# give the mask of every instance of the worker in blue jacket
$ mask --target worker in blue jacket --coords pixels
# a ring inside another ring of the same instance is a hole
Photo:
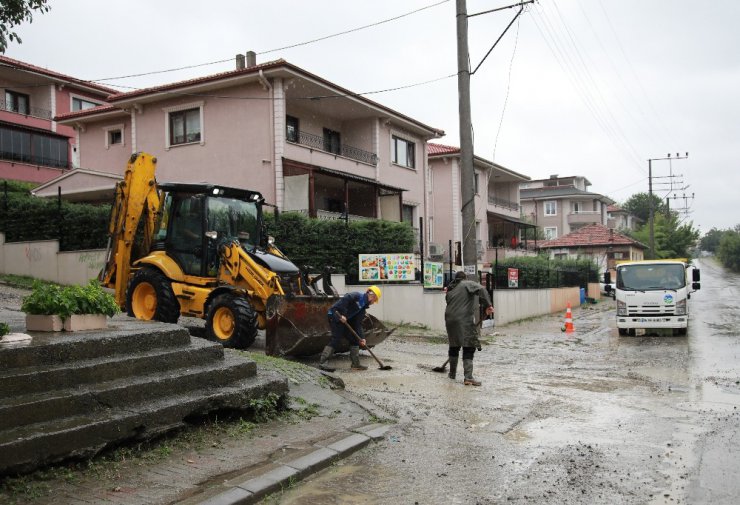
[[[360,365],[359,354],[360,347],[365,347],[366,343],[363,332],[362,325],[367,308],[381,298],[381,291],[378,287],[373,285],[368,288],[366,292],[351,292],[346,294],[335,303],[329,310],[327,314],[331,330],[332,338],[321,354],[319,367],[323,370],[333,372],[335,368],[329,367],[327,363],[342,339],[346,339],[349,343],[351,363],[351,370],[366,370],[367,366]],[[359,343],[355,336],[350,331],[346,324],[349,324],[360,338]]]

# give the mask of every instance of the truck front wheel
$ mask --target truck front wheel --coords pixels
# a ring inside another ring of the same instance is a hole
[[[142,320],[155,320],[168,323],[176,323],[180,314],[179,304],[172,290],[169,279],[156,269],[145,267],[136,272],[128,286],[126,306],[128,315]]]
[[[618,328],[618,332],[620,336],[624,336],[628,335],[628,330],[624,328]]]
[[[231,293],[224,293],[215,298],[208,311],[206,323],[206,336],[211,340],[219,342],[226,347],[231,348],[246,349],[254,343],[257,333],[257,319],[253,308],[245,298]]]

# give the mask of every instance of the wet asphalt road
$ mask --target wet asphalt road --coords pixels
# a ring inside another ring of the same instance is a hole
[[[618,337],[614,321],[614,302],[609,299],[573,311],[575,334],[562,334],[563,315],[549,316],[495,329],[483,351],[476,354],[476,377],[484,382],[480,388],[462,386],[460,371],[457,382],[430,370],[446,360],[446,341],[403,335],[393,337],[375,349],[377,356],[394,369],[381,372],[368,354],[363,360],[371,368],[366,372],[339,371],[349,391],[377,405],[397,420],[385,441],[361,452],[268,501],[283,504],[470,504],[537,503],[560,504],[731,504],[740,503],[740,412],[740,307],[740,276],[728,273],[711,260],[701,260],[702,290],[692,295],[690,332],[686,337],[660,336]]]

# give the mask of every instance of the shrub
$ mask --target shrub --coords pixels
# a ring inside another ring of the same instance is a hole
[[[42,315],[58,315],[63,318],[76,314],[102,314],[111,317],[118,313],[120,309],[111,295],[104,291],[96,280],[91,280],[87,286],[67,286],[63,287],[55,284],[39,282],[34,283],[32,293],[23,299],[21,310],[27,314]]]
[[[8,324],[4,322],[0,322],[0,337],[1,337],[10,333],[10,328]]]

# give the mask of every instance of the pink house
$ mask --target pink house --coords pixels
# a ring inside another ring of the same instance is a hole
[[[36,189],[38,196],[55,195],[59,186],[63,194],[83,199],[86,189],[108,187],[112,196],[111,174],[121,177],[131,152],[145,151],[157,156],[159,181],[196,182],[205,181],[260,191],[269,203],[284,211],[299,211],[316,218],[379,219],[416,223],[425,216],[424,201],[426,189],[426,140],[439,137],[445,133],[363,97],[282,60],[256,65],[250,52],[246,66],[243,57],[238,57],[235,70],[186,81],[109,96],[105,105],[57,115],[58,123],[73,130],[80,148],[80,170]],[[91,199],[105,196],[97,192]]]
[[[475,155],[474,160],[475,208],[476,212],[475,233],[479,267],[483,267],[507,256],[526,254],[525,243],[528,239],[527,231],[535,227],[520,218],[519,184],[531,178]],[[461,211],[462,205],[460,163],[460,147],[428,143],[429,193],[428,204],[430,217],[428,222],[429,252],[433,259],[449,261],[449,242],[463,242],[464,234]],[[533,241],[536,237],[533,231],[529,235]]]
[[[42,183],[55,178],[78,165],[75,130],[67,125],[61,125],[54,120],[55,116],[100,105],[115,90],[68,76],[0,55],[0,134],[0,179],[6,179]]]

